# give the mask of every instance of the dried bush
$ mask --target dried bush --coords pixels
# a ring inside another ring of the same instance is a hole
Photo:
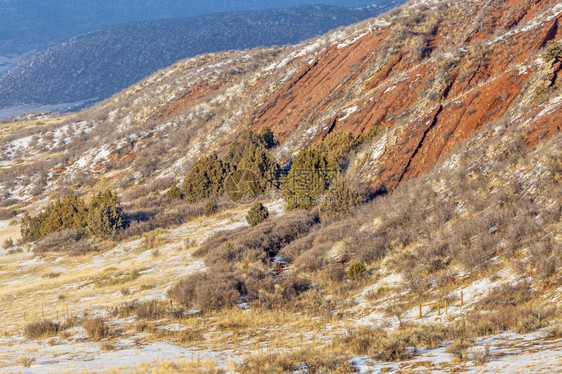
[[[241,282],[232,275],[228,274],[216,274],[198,273],[178,282],[168,290],[168,297],[188,308],[196,307],[205,312],[214,310],[218,310],[232,306],[239,302],[241,296],[245,291]]]
[[[340,357],[332,352],[328,352],[319,350],[301,350],[285,353],[260,353],[254,354],[246,358],[243,362],[236,365],[236,372],[243,374],[258,373],[277,374],[297,372],[316,373],[335,373],[344,374],[357,372],[354,367],[348,362],[347,358]]]
[[[50,320],[45,319],[43,320],[27,324],[24,328],[24,335],[28,338],[34,339],[43,338],[56,335],[60,330],[60,325]]]
[[[474,346],[474,342],[471,341],[467,339],[455,339],[452,343],[447,349],[447,352],[454,354],[461,361],[466,357],[468,349]]]
[[[17,199],[11,198],[6,198],[8,197],[0,199],[0,208],[9,207],[13,205],[19,204],[21,201]]]
[[[269,263],[269,259],[275,256],[282,248],[310,231],[312,227],[318,223],[318,216],[315,212],[297,211],[280,218],[271,219],[255,227],[249,227],[237,230],[221,232],[204,242],[194,255],[201,257],[205,256],[205,263],[214,271],[221,268],[228,268],[234,264],[246,261],[252,263],[257,261]]]
[[[166,315],[166,310],[162,304],[155,300],[146,300],[135,305],[136,314],[139,319],[143,319],[152,320],[160,318]]]
[[[6,239],[5,239],[3,243],[2,244],[2,248],[6,250],[12,248],[14,246],[14,242],[12,238],[11,237]]]
[[[92,245],[77,232],[74,230],[66,230],[61,232],[57,232],[50,234],[34,246],[34,253],[41,254],[50,252],[59,253],[64,253],[75,256],[82,255],[93,251],[97,251],[97,248]]]
[[[211,197],[206,200],[204,207],[204,213],[206,216],[210,216],[216,214],[218,211],[218,206],[215,197]]]
[[[0,209],[0,220],[8,220],[16,216],[17,214],[17,212],[13,209]]]
[[[520,282],[513,284],[506,284],[496,287],[481,300],[479,304],[484,310],[495,310],[502,306],[519,306],[523,305],[534,297],[534,293],[529,282]]]
[[[95,341],[99,341],[109,336],[109,327],[105,323],[104,319],[100,317],[91,318],[85,319],[82,323],[82,325],[86,331],[90,339]]]

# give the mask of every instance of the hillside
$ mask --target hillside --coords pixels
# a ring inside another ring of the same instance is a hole
[[[365,11],[325,6],[306,6],[286,9],[213,14],[204,16],[141,22],[125,24],[83,34],[25,58],[0,76],[0,108],[28,105],[57,105],[68,103],[90,104],[104,99],[153,73],[182,59],[205,53],[228,50],[297,43],[343,25],[348,25],[376,15],[375,11]]]
[[[6,317],[1,333],[0,368],[10,371],[99,371],[187,373],[384,372],[424,372],[557,373],[562,366],[562,151],[562,82],[562,6],[555,0],[465,1],[412,1],[390,12],[295,45],[206,54],[178,62],[90,108],[68,115],[23,116],[0,124],[0,197],[2,202],[0,228],[0,281],[9,286],[0,291],[0,309]],[[248,195],[263,205],[240,203]]]

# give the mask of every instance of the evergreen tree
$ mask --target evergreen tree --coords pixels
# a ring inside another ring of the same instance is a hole
[[[87,211],[83,200],[75,195],[70,194],[66,196],[62,201],[60,200],[50,204],[40,213],[35,218],[26,213],[22,220],[21,229],[21,233],[24,240],[31,241],[38,240],[52,233],[70,229],[74,230],[81,234],[86,233],[87,219]]]
[[[178,184],[175,184],[171,186],[166,193],[166,198],[169,200],[178,200],[183,198],[184,196],[182,192],[177,185]]]
[[[256,175],[256,179],[253,183],[255,187],[256,196],[266,191],[268,187],[268,185],[272,180],[278,167],[278,165],[276,161],[269,151],[261,147],[255,149],[241,159],[238,165],[237,170],[246,169],[251,171]]]
[[[88,207],[87,224],[88,232],[94,236],[108,237],[124,226],[124,219],[123,210],[116,194],[109,189],[104,192],[100,192],[93,197]]]
[[[287,204],[288,210],[299,209],[310,209],[317,205],[318,198],[326,192],[335,173],[335,169],[331,168],[326,158],[317,150],[310,150],[306,149],[301,151],[293,161],[290,172],[283,182],[283,196]]]
[[[187,201],[193,203],[201,201],[212,196],[218,195],[223,189],[223,185],[226,175],[226,171],[221,160],[217,157],[216,153],[209,156],[199,159],[193,166],[184,180],[184,189]]]
[[[218,207],[216,201],[217,200],[213,197],[209,197],[206,201],[204,207],[204,213],[206,216],[210,216],[218,212]]]
[[[87,213],[84,201],[76,195],[70,194],[65,197],[62,201],[58,200],[48,209],[48,213],[41,225],[41,237],[44,237],[51,233],[58,232],[65,230],[72,229],[80,233],[85,233],[87,222]]]
[[[35,217],[31,217],[26,211],[23,217],[21,223],[20,229],[22,237],[25,241],[35,241],[41,239],[41,224],[44,218],[42,217],[46,217],[45,213],[41,213]]]
[[[250,130],[246,130],[241,133],[239,138],[230,148],[228,153],[224,156],[223,161],[225,168],[229,174],[236,170],[238,165],[244,156],[252,153],[259,148],[265,148],[266,146],[263,138],[257,135]]]
[[[324,199],[319,208],[319,212],[321,216],[333,218],[341,218],[351,213],[353,207],[359,203],[359,195],[350,188],[347,185],[343,176],[339,175],[332,183],[328,191],[324,197]]]
[[[274,147],[277,143],[275,139],[274,134],[270,128],[268,127],[263,127],[260,131],[259,135],[261,138],[264,145],[266,149],[270,149]]]
[[[335,168],[343,164],[345,159],[353,150],[358,144],[351,132],[344,132],[340,133],[330,133],[320,142],[313,147],[325,157],[330,167]]]

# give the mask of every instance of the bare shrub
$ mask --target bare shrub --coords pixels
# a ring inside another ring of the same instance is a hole
[[[454,354],[457,358],[458,359],[462,361],[462,360],[466,358],[467,353],[468,349],[474,346],[474,344],[471,340],[465,339],[455,339],[451,345],[447,348],[447,352]]]
[[[64,231],[50,234],[42,240],[35,246],[34,251],[37,254],[43,254],[48,252],[63,253],[75,256],[82,255],[94,251],[98,249],[91,245],[87,240],[82,238],[78,232],[74,230],[66,230]]]
[[[258,373],[270,373],[277,374],[295,372],[318,373],[339,373],[344,374],[357,372],[345,357],[340,357],[332,352],[327,352],[319,350],[300,350],[286,353],[260,353],[254,354],[246,358],[243,362],[236,365],[236,372],[243,374]]]
[[[250,227],[239,230],[222,232],[204,242],[194,255],[202,257],[206,256],[205,262],[211,269],[228,267],[232,265],[243,261],[268,263],[270,258],[274,257],[285,246],[309,232],[312,227],[318,223],[318,217],[316,213],[304,211],[295,211],[281,218],[271,219],[255,227]]]
[[[14,246],[14,242],[12,238],[10,237],[6,239],[5,239],[2,244],[2,248],[6,250],[12,248]]]
[[[43,338],[56,335],[60,330],[60,325],[50,320],[45,319],[43,320],[27,324],[24,329],[24,335],[28,338],[34,339]]]
[[[166,311],[162,304],[155,300],[147,300],[136,305],[135,309],[138,319],[144,319],[151,320],[160,318],[166,315]]]
[[[524,304],[533,298],[534,294],[528,282],[521,282],[519,283],[502,285],[495,288],[480,301],[480,306],[486,310],[495,310],[499,307],[512,305],[513,306],[519,306]]]
[[[12,198],[5,198],[0,199],[0,208],[3,208],[18,204],[20,203],[20,200]]]
[[[109,336],[109,327],[105,323],[104,319],[100,317],[91,318],[85,319],[82,323],[82,325],[86,331],[90,339],[97,341],[101,340]]]
[[[189,308],[197,307],[206,312],[230,307],[238,303],[243,292],[243,284],[233,276],[226,274],[211,275],[206,273],[197,273],[185,279],[181,280],[169,289],[168,296],[175,301]]]
[[[11,209],[0,209],[0,220],[8,220],[16,216],[17,212],[15,210]]]

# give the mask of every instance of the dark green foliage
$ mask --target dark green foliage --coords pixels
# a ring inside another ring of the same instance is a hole
[[[378,136],[381,132],[381,127],[377,124],[362,134],[359,138],[357,142],[358,145],[364,144],[368,142]]]
[[[357,142],[351,133],[352,132],[345,132],[341,133],[331,133],[328,135],[320,142],[312,148],[316,150],[325,157],[328,162],[328,165],[333,168],[343,164],[345,159],[357,145]]]
[[[202,158],[195,162],[185,179],[183,185],[187,201],[191,203],[199,202],[212,196],[218,195],[223,189],[224,180],[227,174],[222,161],[218,157],[216,154],[212,154],[212,155]]]
[[[88,207],[87,224],[88,231],[91,235],[105,237],[112,235],[116,231],[124,227],[124,219],[123,210],[118,199],[117,195],[110,190],[106,190],[105,192],[100,192],[93,197]]]
[[[283,196],[287,204],[287,210],[302,209],[310,209],[317,205],[318,198],[326,192],[329,187],[331,180],[335,174],[336,170],[330,167],[326,158],[317,150],[301,150],[293,162],[290,172],[283,182]]]
[[[204,208],[204,214],[207,216],[213,215],[213,214],[217,213],[218,209],[218,207],[216,201],[213,197],[211,197],[206,200]]]
[[[258,195],[266,191],[268,187],[269,183],[271,183],[274,175],[274,171],[278,168],[278,165],[271,153],[264,148],[258,147],[241,159],[237,167],[238,170],[246,169],[252,171],[256,178],[252,183],[252,188],[256,193]]]
[[[272,131],[269,127],[263,127],[260,131],[259,135],[261,138],[266,149],[270,149],[277,145],[274,135]]]
[[[166,198],[169,200],[178,200],[183,198],[184,197],[182,192],[177,185],[178,184],[175,184],[171,186],[166,193]]]
[[[58,232],[67,229],[72,229],[83,233],[86,227],[86,209],[83,200],[74,195],[68,195],[61,201],[57,201],[49,210],[49,214],[48,216],[41,226],[41,238],[49,234],[49,233]]]
[[[246,216],[246,220],[251,226],[255,226],[261,223],[266,220],[269,216],[268,209],[264,205],[257,201],[251,208]]]
[[[27,212],[22,219],[21,229],[22,237],[28,241],[33,241],[41,239],[53,233],[57,233],[70,230],[77,236],[74,241],[79,240],[81,235],[88,233],[94,236],[108,236],[112,234],[123,227],[124,223],[123,210],[118,200],[117,195],[109,190],[94,196],[87,209],[82,199],[74,195],[68,195],[62,201],[58,200],[50,205],[43,211],[33,218]],[[64,239],[65,243],[73,241]]]
[[[337,218],[341,218],[350,214],[353,209],[360,201],[359,195],[350,188],[347,185],[343,177],[340,174],[333,182],[319,207],[320,215],[324,217]]]
[[[551,61],[555,62],[560,61],[562,60],[562,43],[558,41],[548,41],[546,48],[545,55],[545,59],[547,62],[551,62]]]
[[[25,240],[30,241],[38,240],[52,233],[59,232],[66,230],[74,230],[79,233],[85,233],[87,224],[87,210],[82,199],[74,195],[67,195],[62,201],[58,200],[50,205],[42,212],[35,217],[32,217],[26,212],[22,220],[21,229],[22,236]]]
[[[25,212],[21,222],[21,234],[23,239],[27,241],[35,241],[41,239],[41,222],[45,217],[45,213],[40,213],[37,217],[32,217],[26,212]]]
[[[266,148],[266,141],[251,131],[246,129],[240,136],[238,140],[230,148],[228,152],[221,161],[216,154],[199,159],[193,166],[184,181],[184,188],[187,201],[191,203],[199,202],[213,196],[220,196],[225,188],[230,197],[231,193],[249,194],[252,198],[261,194],[267,190],[269,183],[273,181],[278,164]],[[274,141],[266,133],[268,141]],[[241,173],[236,174],[237,170]]]
[[[366,269],[365,265],[361,263],[353,263],[349,268],[347,272],[347,274],[350,279],[354,279],[359,276],[365,273]]]
[[[230,148],[228,153],[223,157],[223,162],[228,172],[232,172],[236,170],[240,162],[244,156],[251,154],[257,149],[266,147],[264,140],[260,136],[249,130],[244,130],[241,134],[239,138]]]

